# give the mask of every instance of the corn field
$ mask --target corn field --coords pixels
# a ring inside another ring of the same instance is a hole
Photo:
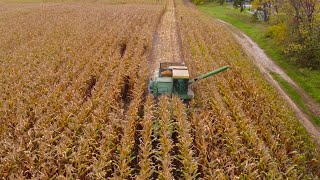
[[[316,145],[301,125],[286,103],[266,81],[222,25],[201,13],[185,0],[175,0],[177,24],[181,38],[184,60],[194,77],[227,64],[232,68],[227,72],[204,80],[194,85],[195,98],[188,104],[183,103],[178,97],[161,96],[158,100],[146,91],[150,72],[150,56],[155,31],[167,4],[165,0],[124,0],[120,2],[108,0],[109,1],[66,1],[38,3],[4,2],[0,3],[0,173],[0,179],[178,179],[320,179],[320,157]]]

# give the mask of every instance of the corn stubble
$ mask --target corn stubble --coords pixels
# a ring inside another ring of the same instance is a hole
[[[169,98],[164,96],[157,100],[146,93],[147,82],[150,71],[149,64],[153,35],[165,6],[165,1],[145,1],[132,1],[128,4],[105,3],[70,3],[10,6],[0,7],[5,10],[0,13],[0,83],[0,177],[5,179],[42,178],[101,179],[283,179],[320,179],[320,157],[315,145],[284,102],[266,82],[228,34],[218,23],[203,15],[183,1],[176,0],[177,18],[185,60],[193,76],[206,72],[226,64],[232,66],[229,71],[198,83],[194,86],[195,98],[188,106],[176,97]]]

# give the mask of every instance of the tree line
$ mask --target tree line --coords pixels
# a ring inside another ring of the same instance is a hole
[[[281,48],[284,53],[296,64],[305,68],[320,70],[320,0],[253,0],[251,3],[253,8],[264,14],[264,20],[270,25],[266,32],[266,36],[274,39]],[[191,0],[195,3],[198,4],[210,2],[216,2],[222,5],[226,1],[222,0]],[[245,0],[232,0],[234,7],[240,7],[240,11],[242,11]]]
[[[284,53],[299,66],[314,69],[320,70],[320,4],[320,0],[273,0],[268,2],[271,2],[272,6],[268,7],[267,10],[270,15],[270,22],[269,22],[272,26],[267,29],[266,35],[276,40],[277,43],[281,46]],[[261,0],[256,0],[259,6],[267,1]]]

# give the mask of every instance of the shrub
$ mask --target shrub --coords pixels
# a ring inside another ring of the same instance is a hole
[[[309,27],[301,26],[300,26],[297,32],[293,32],[291,37],[290,35],[290,41],[288,46],[286,47],[284,52],[290,56],[293,56],[297,64],[301,66],[313,69],[315,69],[319,70],[320,68],[320,44],[319,46],[320,35],[313,29]]]
[[[286,41],[288,32],[287,27],[284,23],[279,23],[277,24],[267,28],[265,35],[265,37],[272,38],[277,42],[277,43],[282,44]]]

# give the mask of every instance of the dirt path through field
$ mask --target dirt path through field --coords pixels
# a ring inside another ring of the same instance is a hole
[[[161,18],[156,32],[155,33],[154,37],[152,50],[150,62],[151,62],[150,67],[152,72],[155,68],[159,67],[159,63],[162,62],[177,62],[181,61],[181,47],[179,43],[179,37],[177,29],[176,20],[175,9],[175,5],[174,0],[167,0],[166,2],[166,6],[163,14]]]
[[[230,24],[223,21],[219,20],[221,22],[228,28],[234,37],[239,43],[242,47],[245,52],[253,61],[269,82],[277,89],[279,93],[288,103],[291,106],[299,120],[305,128],[317,143],[320,150],[320,132],[319,128],[314,125],[311,121],[309,116],[304,113],[291,99],[288,95],[281,87],[277,81],[271,76],[271,73],[277,73],[285,80],[300,94],[303,99],[305,103],[313,114],[320,117],[320,107],[308,96],[304,90],[299,87],[288,75],[271,60],[264,52],[253,40],[236,28]]]

